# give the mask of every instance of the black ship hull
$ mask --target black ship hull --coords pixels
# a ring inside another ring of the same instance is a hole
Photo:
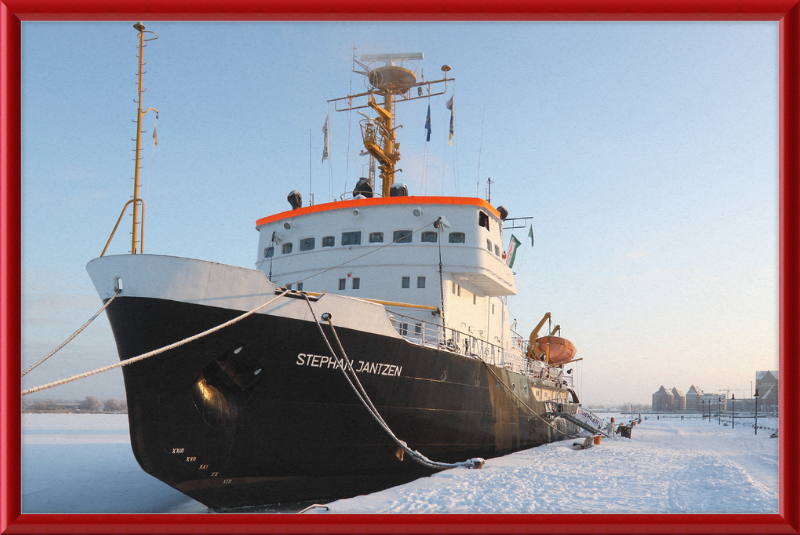
[[[123,368],[128,406],[132,449],[139,464],[148,473],[210,507],[223,508],[350,497],[400,484],[433,473],[407,458],[400,462],[395,444],[369,415],[346,381],[313,322],[267,314],[255,314],[231,326],[180,347]],[[392,430],[412,448],[439,462],[456,462],[475,457],[491,458],[561,439],[578,429],[562,420],[545,422],[546,403],[532,395],[534,379],[470,357],[407,342],[403,339],[337,327],[339,337],[368,395]],[[121,360],[127,359],[186,338],[239,316],[243,311],[155,298],[119,296],[107,309]],[[562,403],[561,411],[574,412],[577,403]],[[564,395],[568,389],[550,386],[551,393]],[[519,400],[538,413],[532,415]]]

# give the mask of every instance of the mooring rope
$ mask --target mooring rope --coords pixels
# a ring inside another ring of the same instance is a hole
[[[205,331],[161,348],[102,368],[36,387],[22,391],[21,395],[25,396],[40,391],[55,387],[116,368],[128,365],[165,352],[201,338],[234,324],[259,311],[283,296],[287,294],[289,290],[285,290],[284,292],[267,302],[252,310],[224,323]]]
[[[536,417],[543,421],[547,425],[552,429],[557,432],[568,438],[571,436],[564,432],[563,432],[555,427],[549,422],[543,418],[530,407],[510,389],[506,383],[495,373],[483,359],[480,359],[482,363],[486,366],[487,370],[493,375],[498,383],[503,385],[508,392],[515,398],[530,412]]]
[[[101,308],[95,315],[90,318],[87,322],[60,345],[49,354],[24,371],[20,376],[23,377],[48,359],[65,346],[80,333],[95,319],[106,309],[117,296],[118,292],[117,291]]]
[[[328,323],[344,357],[340,359],[334,351],[327,336],[324,332],[321,324],[317,319],[310,302],[304,294],[313,318],[331,354],[336,360],[349,385],[375,421],[379,424],[395,443],[417,463],[432,469],[441,470],[460,467],[471,468],[481,468],[485,461],[479,457],[464,462],[454,463],[442,463],[430,460],[419,452],[408,447],[406,443],[398,438],[386,423],[369,398],[359,380],[335,330],[330,313],[322,315]],[[349,367],[358,386],[356,387],[347,372]]]

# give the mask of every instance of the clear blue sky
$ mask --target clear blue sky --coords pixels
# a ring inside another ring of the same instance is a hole
[[[357,116],[330,110],[332,161],[321,165],[322,129],[331,99],[364,89],[362,76],[351,73],[352,46],[360,53],[425,52],[419,64],[428,79],[438,78],[445,62],[455,80],[456,134],[452,148],[446,143],[449,115],[444,103],[451,94],[431,100],[433,132],[424,164],[426,100],[405,104],[398,112],[402,175],[412,194],[485,195],[486,179],[492,177],[492,203],[505,205],[511,217],[534,216],[535,247],[518,231],[524,246],[515,264],[519,295],[509,300],[511,314],[526,334],[547,310],[579,350],[584,403],[647,402],[661,384],[686,391],[692,383],[708,391],[728,388],[747,397],[756,371],[778,367],[778,23],[176,23],[143,21],[161,37],[147,46],[144,106],[159,108],[158,145],[151,163],[153,114],[145,117],[143,195],[149,190],[144,252],[191,257],[253,268],[257,247],[256,218],[287,209],[286,193],[297,188],[308,202],[309,183],[318,204],[353,188],[363,166]],[[132,195],[137,39],[131,23],[22,23],[23,368],[29,366],[65,339],[101,306],[84,267],[100,254],[123,205]],[[66,348],[22,381],[27,388],[117,361],[113,338],[104,315]],[[115,371],[39,394],[41,398],[124,397],[120,371]],[[123,254],[130,248],[130,217],[125,217],[108,254]]]

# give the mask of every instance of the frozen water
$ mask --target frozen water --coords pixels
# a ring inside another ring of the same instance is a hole
[[[308,513],[641,513],[778,513],[778,440],[769,438],[770,432],[762,429],[755,437],[751,421],[737,421],[735,429],[709,421],[671,419],[647,420],[633,429],[632,439],[603,439],[601,445],[578,451],[571,449],[572,439],[488,460],[483,470],[454,469],[374,494],[331,502],[329,512],[315,510]],[[22,509],[24,513],[206,513],[208,508],[146,474],[135,461],[129,444],[127,415],[25,414],[23,418],[22,457]],[[777,420],[759,418],[759,424],[777,428]]]

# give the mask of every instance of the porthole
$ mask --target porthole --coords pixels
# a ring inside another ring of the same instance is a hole
[[[480,383],[480,379],[479,377],[475,379],[475,385],[476,387],[480,387],[481,381]]]
[[[515,391],[515,385],[516,384],[512,383],[512,389],[511,387],[512,392]]]
[[[446,381],[448,376],[447,371],[443,371],[440,376],[440,381]]]
[[[418,217],[422,214],[421,209],[417,208],[416,207],[413,211],[413,215],[417,217]]]

